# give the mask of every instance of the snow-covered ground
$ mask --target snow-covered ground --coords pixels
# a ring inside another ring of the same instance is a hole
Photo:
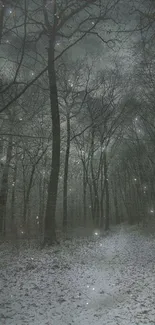
[[[36,248],[16,247],[4,244],[0,245],[0,325],[7,325],[109,325],[132,325],[155,324],[155,238],[152,236],[145,236],[134,228],[129,228],[121,226],[107,236],[97,236],[93,233],[91,238],[83,239],[74,239],[70,241],[61,242],[58,246],[41,250]]]

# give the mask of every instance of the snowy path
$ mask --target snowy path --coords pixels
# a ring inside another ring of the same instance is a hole
[[[91,241],[85,240],[81,241],[77,239],[55,248],[49,248],[45,250],[27,249],[18,250],[2,245],[0,247],[0,325],[7,325],[109,325],[132,325],[155,324],[155,239],[142,236],[136,230],[128,231],[122,228],[111,236],[103,238],[98,237]]]

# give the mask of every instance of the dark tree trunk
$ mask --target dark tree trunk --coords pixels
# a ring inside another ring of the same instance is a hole
[[[30,179],[26,190],[26,182],[25,171],[23,170],[24,189],[24,203],[23,220],[23,225],[26,233],[28,234],[29,230],[29,217],[28,219],[29,214],[27,213],[30,199],[30,195],[33,184],[34,177],[36,169],[37,166],[39,162],[43,156],[46,151],[47,147],[38,158],[34,164],[33,164],[30,176]]]
[[[3,34],[3,28],[4,14],[5,10],[4,3],[6,1],[0,0],[0,45],[1,43],[1,42]]]
[[[95,209],[94,207],[95,213],[95,226],[98,227],[99,227],[100,214],[99,203],[98,193],[96,193],[94,201],[96,201],[94,203]]]
[[[103,160],[104,155],[102,151],[101,162],[101,189],[100,204],[100,228],[103,228],[104,224],[104,205],[103,207],[104,201],[104,192],[105,188],[104,175],[104,171],[103,173],[104,167],[104,158]]]
[[[127,199],[127,190],[125,186],[124,186],[122,181],[120,172],[118,170],[118,173],[119,187],[120,191],[121,199],[125,208],[128,220],[129,220],[129,214],[130,216],[129,209]],[[121,217],[121,222],[124,222],[125,218],[124,214],[122,214]],[[125,172],[124,182],[126,185],[127,181],[127,176]]]
[[[3,153],[4,141],[2,136],[0,139],[0,155],[4,154]]]
[[[84,224],[86,227],[87,219],[87,211],[86,202],[87,186],[86,173],[85,166],[83,166],[83,216]]]
[[[130,172],[127,168],[126,173],[127,171],[126,176],[126,183],[128,186],[128,188],[129,190],[126,189],[126,193],[127,203],[128,210],[129,224],[132,225],[134,224],[135,218],[135,214],[134,216],[135,212],[133,203],[134,202],[133,199],[135,195],[135,191],[133,196],[133,185],[131,181]]]
[[[109,190],[108,175],[107,159],[106,149],[105,151],[104,149],[104,169],[105,185],[105,194],[106,198],[105,205],[105,229],[106,231],[109,230],[110,221],[109,218]]]
[[[15,225],[15,196],[16,186],[17,170],[17,153],[16,151],[15,163],[13,177],[13,183],[12,192],[11,207],[11,228],[13,229],[11,229],[13,234],[15,235],[16,230]]]
[[[10,136],[7,150],[6,161],[3,172],[1,184],[0,197],[0,234],[1,236],[5,236],[5,225],[6,209],[8,190],[8,179],[10,163],[12,155],[12,136]]]
[[[91,182],[88,183],[89,187],[90,198],[91,206],[91,212],[92,220],[94,223],[94,206],[93,195],[92,184],[89,183]]]
[[[24,199],[24,204],[23,219],[25,232],[28,234],[28,222],[27,213],[29,202],[30,196],[33,180],[34,175],[35,171],[35,169],[36,165],[32,167],[31,176],[30,174],[30,179],[26,193],[26,197]]]
[[[41,177],[40,176],[39,185],[39,196],[40,200],[39,207],[39,234],[42,238],[43,234],[44,226],[44,221],[45,199],[46,186],[45,185],[45,179]]]
[[[58,98],[56,80],[56,76],[54,62],[54,41],[50,40],[49,42],[48,57],[48,74],[49,78],[50,100],[51,105],[52,125],[52,139],[53,143],[52,150],[52,160],[51,171],[48,189],[48,193],[46,209],[45,217],[44,232],[44,244],[48,244],[51,245],[56,239],[55,219],[56,211],[57,196],[60,164],[60,119],[58,102]]]
[[[67,226],[68,216],[67,218],[68,202],[68,169],[69,163],[70,145],[70,117],[68,112],[67,117],[67,140],[66,149],[65,160],[64,173],[63,190],[63,228],[66,228]]]
[[[120,212],[119,214],[118,203],[118,190],[117,188],[118,184],[116,180],[115,178],[112,184],[113,199],[115,212],[115,221],[116,225],[120,224],[121,223]]]
[[[100,228],[103,228],[104,224],[104,188],[102,188],[101,191],[100,208]]]
[[[121,220],[120,222],[120,217],[118,207],[118,202],[116,190],[115,189],[114,199],[115,211],[115,215],[116,225],[120,224]]]
[[[93,218],[95,227],[96,226],[99,226],[99,202],[98,189],[98,185],[96,179],[94,172],[93,160],[94,156],[94,137],[95,133],[94,129],[92,129],[92,133],[91,148],[91,161],[90,165],[91,169],[91,173],[93,188],[94,195],[93,202],[94,200],[93,206],[94,214]]]

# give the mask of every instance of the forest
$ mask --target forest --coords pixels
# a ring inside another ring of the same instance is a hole
[[[154,111],[154,30],[153,1],[146,5],[137,1],[125,2],[128,8],[124,9],[124,1],[55,1],[23,1],[1,1],[0,14],[0,49],[1,53],[0,68],[0,117],[1,121],[0,142],[1,175],[0,202],[0,232],[3,237],[8,234],[18,236],[43,236],[45,241],[49,243],[56,239],[56,227],[63,229],[77,226],[109,229],[110,222],[118,224],[127,220],[131,224],[142,221],[146,223],[154,213],[154,140],[155,134]]]
[[[58,248],[63,264],[63,256],[68,256],[66,242],[61,240],[77,233],[87,238],[71,244],[75,250],[75,256],[79,259],[78,245],[83,245],[88,252],[99,244],[112,254],[109,245],[117,246],[118,229],[124,232],[133,245],[127,229],[133,230],[135,247],[132,247],[130,253],[137,247],[134,232],[141,228],[155,229],[155,112],[155,61],[154,56],[155,42],[155,0],[0,0],[0,179],[0,244],[2,256],[8,253],[8,243],[26,245],[35,239],[38,249],[54,250],[58,243],[63,245]],[[60,320],[36,322],[18,320],[12,323],[8,319],[7,325],[38,324],[61,324]],[[148,255],[146,237],[142,245],[139,238],[138,247],[143,247],[144,258]],[[92,322],[92,324],[117,324],[116,317],[113,322]],[[87,325],[86,320],[75,320],[74,324]],[[93,238],[88,245],[87,239],[91,233]],[[28,259],[21,249],[23,256],[22,263]],[[63,325],[69,325],[73,322],[64,320]],[[133,324],[125,322],[118,320],[118,324]],[[107,237],[100,243],[100,236]],[[148,322],[155,321],[155,314]],[[34,267],[32,259],[28,267]]]
[[[154,111],[154,30],[153,1],[146,5],[136,1],[126,2],[127,9],[124,8],[125,1],[66,1],[28,1],[1,1],[0,14],[0,49],[1,53],[0,68],[0,118],[1,122],[0,143],[1,176],[0,201],[0,236],[12,235],[19,236],[44,237],[45,243],[52,243],[56,238],[56,227],[63,229],[80,226],[109,229],[110,223],[118,224],[127,220],[130,224],[141,222],[147,223],[154,214],[154,140],[155,134]]]

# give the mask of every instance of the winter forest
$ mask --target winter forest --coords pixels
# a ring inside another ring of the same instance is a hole
[[[155,111],[155,61],[154,57],[155,43],[155,0],[0,0],[0,250],[0,324],[11,325],[108,325],[155,324],[154,300],[155,277],[153,260],[155,256]]]

